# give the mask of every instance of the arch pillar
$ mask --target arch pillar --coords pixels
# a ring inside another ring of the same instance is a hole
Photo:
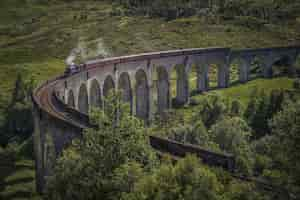
[[[159,114],[162,114],[166,109],[170,108],[170,91],[169,76],[167,70],[163,67],[158,67],[156,71],[157,75],[157,110]]]
[[[119,75],[117,80],[116,83],[117,86],[116,86],[121,92],[121,96],[122,100],[124,103],[128,103],[130,107],[130,113],[132,113],[133,101],[132,94],[132,90],[130,77],[128,73],[126,72],[124,72]]]
[[[89,105],[88,94],[86,84],[83,83],[80,87],[79,89],[78,98],[78,110],[83,113],[88,114],[89,110]]]
[[[72,90],[69,90],[68,92],[66,101],[67,105],[73,108],[75,108],[75,100],[74,95]]]
[[[241,58],[241,64],[239,66],[239,81],[242,83],[244,83],[248,81],[250,76],[250,72],[251,58],[249,57],[245,57]]]
[[[153,75],[151,70],[149,70],[147,76],[148,74],[147,78],[148,78],[149,95],[148,99],[149,97],[149,109],[148,120],[151,121],[154,119],[155,113],[155,104],[153,94],[154,96],[156,88],[152,80]]]
[[[135,74],[131,75],[130,76],[130,81],[132,88],[132,109],[131,111],[132,115],[136,116],[136,84],[137,82],[134,75]]]
[[[200,73],[201,64],[197,64],[196,67],[196,88],[197,92],[201,92],[201,71]]]
[[[272,76],[272,59],[268,58],[265,60],[264,59],[263,73],[263,77],[266,78],[271,78]]]
[[[189,100],[189,84],[187,70],[185,70],[189,67],[185,64],[183,65],[178,65],[176,66],[177,76],[177,81],[176,94],[177,92],[176,100],[178,104],[184,104],[188,102]]]
[[[35,165],[35,169],[36,173],[35,174],[36,184],[36,188],[39,193],[42,193],[44,186],[44,177],[43,158],[43,137],[42,133],[44,133],[44,131],[46,124],[43,124],[41,118],[41,111],[39,111],[34,105],[33,110],[34,127],[33,138],[34,145]]]
[[[229,79],[229,66],[227,62],[223,62],[225,63],[220,63],[218,67],[218,87],[220,88],[224,88],[228,87]]]
[[[149,73],[149,70],[145,71],[141,69],[136,72],[135,78],[136,80],[135,88],[136,100],[136,115],[137,117],[146,121],[150,119],[151,113],[151,104],[153,104],[153,100],[150,98],[152,95],[151,90],[153,90],[153,86],[150,80],[149,82],[149,79],[151,79],[151,73]]]
[[[209,64],[205,63],[200,63],[202,64],[200,68],[199,69],[199,78],[197,85],[199,92],[204,92],[208,90],[209,88],[209,81],[208,74]]]

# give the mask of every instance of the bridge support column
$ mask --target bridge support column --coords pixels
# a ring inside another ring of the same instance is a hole
[[[248,81],[250,76],[250,58],[244,58],[239,66],[239,81],[242,83],[244,83]]]
[[[229,79],[229,69],[227,63],[223,63],[225,64],[221,64],[218,68],[219,68],[218,71],[218,87],[220,88],[224,88],[228,87]]]
[[[184,104],[188,102],[189,100],[189,87],[187,71],[187,67],[185,65],[183,66],[177,66],[177,93],[176,100],[178,104]]]
[[[272,52],[270,52],[267,54],[266,55],[263,62],[263,70],[262,68],[263,73],[263,77],[266,78],[271,78],[272,76],[272,70],[273,58],[274,54],[273,56]]]
[[[266,78],[271,78],[272,76],[272,64],[271,63],[267,61],[267,63],[266,61],[263,67],[263,77]]]
[[[197,63],[196,68],[196,88],[197,92],[201,92],[201,83],[202,85],[201,80],[201,65],[198,65]]]
[[[208,70],[208,65],[206,64],[202,64],[202,65],[199,69],[199,73],[198,90],[200,92],[204,92],[208,90],[209,89],[209,85]]]
[[[168,77],[165,78],[167,79],[161,79],[159,76],[157,83],[157,112],[161,114],[167,109],[170,107],[170,100],[169,84]]]
[[[38,193],[42,193],[43,191],[42,192],[44,185],[44,181],[43,162],[43,151],[42,132],[43,126],[42,126],[40,117],[41,115],[40,111],[34,106],[33,110],[34,126],[34,132],[33,136],[34,144],[35,164],[35,168],[36,174],[35,172],[36,178],[36,188]]]
[[[151,82],[149,86],[149,111],[148,118],[149,116],[148,121],[150,122],[154,119],[155,115],[155,104],[153,96],[154,96],[156,88],[155,87],[152,81]]]

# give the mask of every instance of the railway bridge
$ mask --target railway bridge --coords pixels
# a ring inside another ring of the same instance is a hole
[[[230,72],[233,62],[238,61],[238,78],[240,82],[244,83],[251,79],[251,64],[259,58],[261,75],[266,78],[272,77],[273,73],[272,66],[278,62],[292,67],[300,53],[300,47],[290,46],[292,47],[280,47],[253,49],[207,48],[185,49],[148,53],[88,61],[84,63],[78,72],[59,76],[42,84],[34,90],[32,97],[34,107],[33,112],[35,128],[34,135],[34,142],[36,162],[36,179],[38,191],[42,191],[45,181],[45,176],[50,175],[56,159],[67,145],[75,138],[81,136],[83,129],[89,127],[88,111],[92,107],[105,108],[103,99],[108,95],[110,90],[118,89],[122,90],[122,99],[130,104],[132,114],[149,122],[155,114],[159,114],[168,109],[172,108],[172,85],[176,86],[174,99],[177,104],[185,104],[189,102],[190,92],[189,77],[192,72],[196,74],[196,92],[204,92],[210,89],[210,71],[213,66],[217,69],[217,88],[225,88],[230,86]],[[233,163],[228,162],[232,157],[221,155],[195,147],[189,147],[159,138],[152,138],[151,145],[157,150],[179,155],[183,155],[187,152],[197,153],[202,158],[209,159],[211,164],[219,164],[231,168]],[[176,84],[171,84],[172,80]]]

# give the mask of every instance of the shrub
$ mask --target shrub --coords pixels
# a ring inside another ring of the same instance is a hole
[[[270,157],[263,155],[256,154],[255,157],[254,171],[256,174],[260,174],[264,172],[263,171],[270,168],[272,163],[272,159]]]
[[[193,96],[190,100],[189,105],[192,106],[196,106],[200,104],[201,103],[200,100],[196,99],[198,98],[193,98]]]
[[[300,89],[300,79],[295,79],[297,80],[294,80],[293,84],[293,88],[296,89]]]
[[[211,132],[213,141],[219,145],[221,149],[229,153],[232,153],[236,158],[236,163],[238,172],[248,174],[252,174],[252,169],[253,163],[252,152],[250,144],[251,129],[243,119],[238,117],[231,118],[225,118],[219,121],[211,128]]]
[[[240,116],[242,112],[241,105],[239,101],[235,100],[233,101],[232,101],[231,105],[231,109],[230,114],[233,116]]]
[[[187,143],[200,146],[209,148],[211,146],[210,138],[207,130],[205,126],[201,120],[198,120],[194,126],[186,125],[188,126],[180,126],[171,130],[169,134],[169,138],[182,143]]]
[[[236,17],[235,18],[234,23],[237,25],[241,26],[245,26],[251,29],[261,29],[264,25],[266,22],[262,20],[255,17],[249,16],[238,16]]]
[[[130,193],[124,193],[123,198],[121,199],[128,200],[152,200],[189,199],[196,199],[215,200],[222,199],[220,193],[222,190],[223,186],[218,180],[215,174],[209,169],[201,165],[196,157],[189,156],[185,158],[180,160],[174,165],[171,163],[164,163],[158,168],[154,170],[152,174],[149,174],[139,179],[134,186],[134,190]]]
[[[194,121],[198,121],[200,118],[208,129],[210,127],[214,124],[220,119],[224,118],[223,117],[227,112],[227,108],[220,96],[219,96],[214,95],[209,98],[204,99],[201,103],[201,108],[200,108],[198,113],[197,113],[193,116],[194,120]]]

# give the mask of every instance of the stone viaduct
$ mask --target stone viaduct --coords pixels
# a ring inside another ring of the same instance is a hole
[[[176,103],[181,104],[188,103],[190,94],[189,79],[193,66],[196,70],[196,88],[199,93],[210,89],[209,71],[212,66],[217,67],[217,88],[225,88],[229,86],[230,72],[231,63],[238,61],[239,82],[247,82],[250,78],[250,66],[259,57],[262,76],[266,78],[272,77],[272,67],[275,63],[282,62],[292,67],[300,53],[300,47],[277,47],[275,48],[249,49],[233,50],[229,48],[218,48],[186,49],[149,53],[88,61],[81,68],[78,72],[57,77],[42,84],[34,90],[32,97],[34,106],[33,113],[35,124],[34,142],[36,161],[37,189],[41,192],[45,181],[44,177],[50,174],[56,159],[73,138],[80,137],[84,128],[89,127],[88,112],[91,107],[104,107],[103,99],[111,89],[119,89],[123,91],[122,98],[130,104],[131,113],[144,120],[151,120],[155,114],[159,114],[172,107],[171,100],[171,81],[173,74],[176,74]],[[157,144],[152,146],[156,148]]]

